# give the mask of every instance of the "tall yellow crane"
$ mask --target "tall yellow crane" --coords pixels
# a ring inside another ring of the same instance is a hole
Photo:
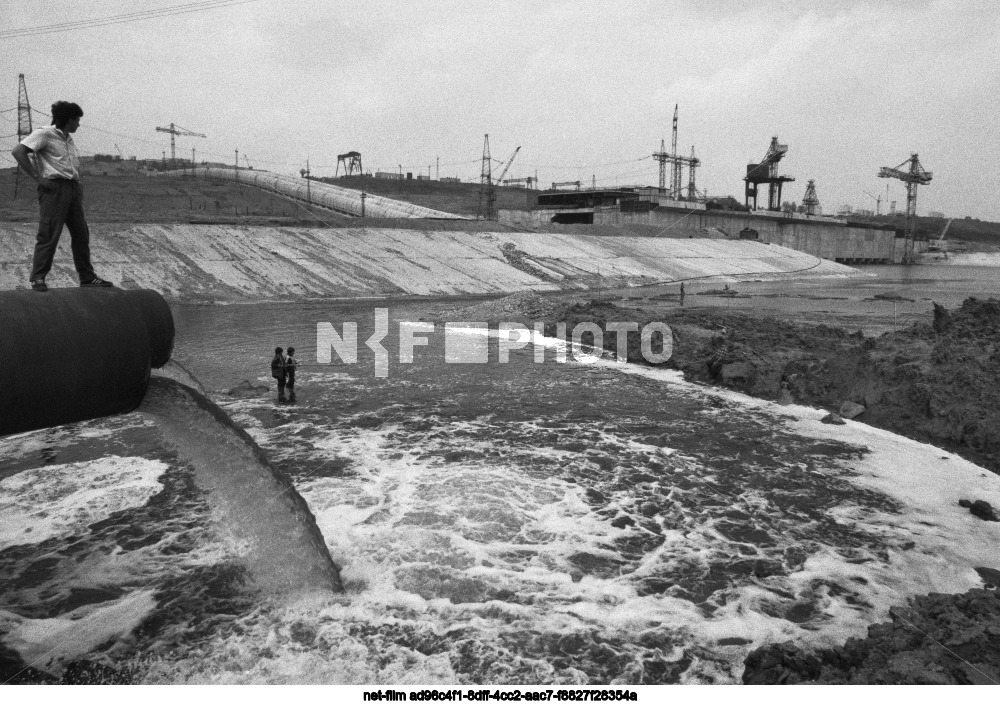
[[[170,123],[169,127],[161,127],[157,126],[154,130],[161,132],[169,133],[171,136],[171,161],[172,165],[176,165],[175,136],[181,136],[207,138],[207,135],[193,132],[184,128],[175,125],[174,123]]]
[[[904,264],[912,264],[914,257],[914,233],[917,192],[917,186],[929,184],[932,179],[932,172],[926,171],[920,163],[917,153],[912,153],[910,158],[895,167],[881,167],[878,173],[879,178],[894,178],[902,181],[906,184],[907,194],[907,207],[905,225],[905,241],[903,259]]]

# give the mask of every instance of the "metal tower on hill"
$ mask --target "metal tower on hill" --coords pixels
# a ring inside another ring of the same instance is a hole
[[[669,197],[673,200],[682,200],[684,188],[682,178],[683,165],[687,164],[690,169],[688,188],[688,198],[693,200],[696,194],[694,186],[695,176],[695,168],[701,163],[694,155],[694,146],[690,157],[683,156],[678,153],[678,107],[676,103],[672,123],[672,143],[671,152],[665,152],[665,142],[661,139],[661,147],[659,152],[652,153],[653,158],[659,162],[659,194],[666,194],[666,165],[671,164],[671,179]]]
[[[917,153],[912,153],[910,158],[895,167],[881,167],[878,173],[879,178],[896,178],[906,183],[907,197],[907,207],[905,225],[905,243],[903,259],[904,264],[912,263],[913,259],[915,215],[916,211],[917,189],[918,185],[931,183],[933,172],[925,171],[919,161]]]
[[[492,173],[492,160],[490,154],[488,134],[485,134],[481,173],[481,182],[477,214],[477,218],[487,220],[496,220],[496,197]]]
[[[185,136],[206,138],[207,135],[190,131],[175,125],[171,122],[169,128],[159,127],[154,128],[156,131],[165,132],[171,134],[171,164],[176,166],[176,159],[175,136]]]
[[[19,74],[18,124],[17,140],[19,142],[25,137],[29,135],[32,131],[31,107],[29,102],[24,74]],[[15,171],[15,177],[13,198],[17,197],[19,184],[20,166]]]

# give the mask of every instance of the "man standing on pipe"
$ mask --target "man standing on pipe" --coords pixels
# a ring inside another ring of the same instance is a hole
[[[80,163],[79,154],[71,135],[78,129],[83,112],[77,103],[58,101],[52,105],[52,125],[36,129],[12,150],[13,157],[24,172],[38,183],[40,219],[30,279],[32,290],[44,292],[48,289],[44,279],[50,271],[64,224],[71,233],[71,248],[81,287],[111,287],[113,284],[97,277],[91,263],[88,226],[84,215],[82,191],[80,185]]]

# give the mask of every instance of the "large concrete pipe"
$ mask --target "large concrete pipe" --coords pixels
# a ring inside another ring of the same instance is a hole
[[[140,404],[148,386],[151,367],[162,367],[170,358],[174,336],[173,316],[164,300],[155,290],[73,289],[52,289],[44,293],[29,291],[0,291],[0,436],[132,411]]]

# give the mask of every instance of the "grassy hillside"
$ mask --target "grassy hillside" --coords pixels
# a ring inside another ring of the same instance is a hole
[[[246,224],[346,225],[357,221],[323,209],[307,207],[288,198],[222,179],[209,179],[181,176],[146,176],[141,172],[110,172],[86,173],[82,179],[88,218],[91,222],[182,222],[201,221]],[[479,184],[420,181],[415,180],[397,181],[360,177],[323,180],[337,186],[355,189],[452,213],[476,216],[479,198]],[[15,197],[15,180],[12,169],[0,170],[0,221],[28,222],[37,219],[37,196],[34,182],[21,176]],[[537,191],[501,187],[497,189],[497,208],[527,209],[534,205]]]
[[[353,219],[321,209],[312,209],[283,197],[229,181],[177,176],[148,176],[132,173],[117,175],[86,174],[82,180],[87,217],[90,222],[126,223],[130,222],[159,223],[219,222],[245,224],[318,225],[319,219],[332,225],[348,224]],[[31,180],[21,176],[15,197],[15,179],[11,169],[0,172],[0,221],[27,222],[37,220],[38,212],[36,185]]]
[[[1000,246],[1000,223],[962,218],[955,218],[948,229],[946,239],[966,242]],[[915,231],[917,239],[938,239],[948,222],[949,218],[916,217]],[[898,215],[861,218],[851,218],[865,221],[885,223],[901,229],[904,227],[904,216]]]
[[[400,180],[378,179],[370,177],[355,176],[321,180],[336,186],[360,190],[426,207],[467,216],[475,216],[478,210],[480,186],[478,183],[460,183],[418,180]],[[500,209],[515,209],[526,210],[535,206],[538,191],[506,187],[496,187],[496,207]]]

